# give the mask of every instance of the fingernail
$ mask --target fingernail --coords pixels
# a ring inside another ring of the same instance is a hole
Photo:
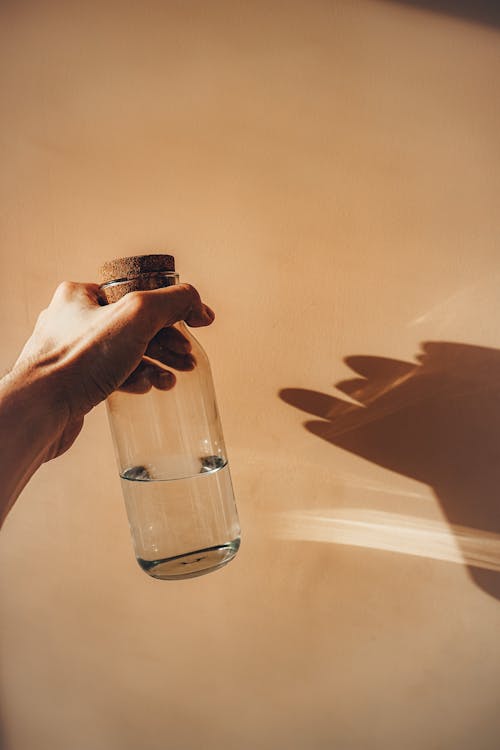
[[[158,374],[157,377],[158,381],[158,385],[163,389],[168,389],[172,387],[175,382],[175,378],[174,374],[169,371],[165,371]]]
[[[212,323],[215,318],[215,314],[213,310],[209,307],[206,305],[204,305],[204,319]]]

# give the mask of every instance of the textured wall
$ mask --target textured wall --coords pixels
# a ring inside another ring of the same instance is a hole
[[[0,7],[0,224],[3,279],[1,365],[8,367],[60,279],[94,280],[97,266],[113,256],[164,249],[174,252],[183,278],[197,285],[218,316],[215,326],[198,334],[212,360],[243,529],[243,546],[232,565],[210,576],[177,583],[151,581],[135,564],[103,406],[88,417],[84,431],[70,452],[42,469],[28,486],[0,535],[0,708],[7,750],[210,750],[224,746],[241,750],[422,750],[491,750],[498,747],[500,520],[498,507],[500,400],[498,201],[500,185],[500,33],[495,26],[394,3],[356,0],[95,2],[4,0]]]

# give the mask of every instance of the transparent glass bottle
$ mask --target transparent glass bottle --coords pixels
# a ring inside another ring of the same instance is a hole
[[[174,325],[190,342],[196,363],[193,370],[185,372],[175,370],[176,384],[168,391],[152,388],[146,393],[138,394],[117,390],[107,400],[107,407],[126,507],[137,560],[142,569],[154,578],[165,579],[189,578],[210,572],[228,563],[237,553],[240,543],[240,529],[209,362],[205,353],[184,322]],[[111,304],[130,291],[154,289],[179,283],[173,256],[167,255],[147,255],[119,259],[105,264],[101,270],[102,293]],[[165,365],[150,359],[150,363],[165,369]]]

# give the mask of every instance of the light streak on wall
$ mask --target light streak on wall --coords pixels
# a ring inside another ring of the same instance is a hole
[[[301,541],[320,542],[369,548],[457,563],[500,572],[500,535],[479,530],[416,517],[382,511],[344,508],[319,512],[300,511],[276,515],[275,535],[280,538]]]

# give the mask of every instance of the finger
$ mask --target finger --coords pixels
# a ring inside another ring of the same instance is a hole
[[[154,368],[150,376],[151,383],[156,389],[165,391],[169,390],[175,386],[176,380],[175,376],[172,372],[158,368]]]
[[[339,382],[335,384],[335,388],[361,404],[367,405],[370,404],[402,383],[403,380],[400,376],[398,379],[389,381],[369,380],[362,378],[355,378]]]
[[[172,351],[181,354],[189,353],[192,348],[192,344],[181,331],[174,327],[162,328],[157,334],[156,334],[151,343],[155,342],[157,344],[161,347]]]
[[[313,415],[327,419],[331,419],[351,410],[358,407],[350,403],[323,393],[305,389],[295,388],[290,388],[286,389],[282,389],[279,393],[280,398],[287,403]]]
[[[194,369],[195,364],[195,358],[190,352],[192,346],[186,337],[179,331],[173,328],[168,328],[160,330],[148,345],[145,353],[149,357],[160,362],[176,369],[185,371]]]
[[[65,304],[77,300],[82,303],[89,303],[93,306],[97,304],[100,296],[100,290],[98,284],[74,282],[66,280],[60,283],[57,287],[53,295],[52,302],[57,304],[61,303]]]
[[[341,381],[335,384],[336,389],[356,400],[361,400],[363,395],[367,388],[368,382],[365,378],[353,378],[352,379]]]
[[[120,387],[119,390],[129,393],[142,394],[149,392],[152,386],[160,390],[169,390],[175,385],[176,379],[173,373],[156,366],[148,362],[143,361],[133,372]]]
[[[196,364],[196,360],[192,354],[186,354],[182,355],[168,350],[155,350],[155,347],[148,346],[146,350],[145,356],[162,364],[180,371],[189,371],[193,370]]]
[[[379,421],[376,415],[370,413],[363,407],[350,404],[350,409],[342,414],[337,415],[334,419],[320,421],[316,420],[307,421],[304,425],[308,431],[326,440],[342,447],[346,440],[345,435],[356,434],[371,424]]]
[[[387,380],[392,381],[404,376],[415,370],[416,365],[411,363],[383,357],[367,356],[350,356],[345,358],[345,362],[353,371],[366,378],[372,378],[385,381]]]
[[[155,333],[161,329],[172,325],[176,322],[183,320],[192,327],[198,327],[210,325],[215,317],[213,311],[201,301],[199,294],[195,288],[187,284],[181,284],[145,292],[133,292],[123,298],[124,304],[128,304],[127,297],[132,298],[135,310],[139,314],[145,313],[151,322]]]
[[[190,341],[178,330],[172,327],[168,327],[160,330],[154,337],[148,345],[145,354],[155,360],[175,369],[182,371],[191,371],[195,366],[196,362],[194,357],[190,353],[192,346]]]
[[[119,390],[124,392],[138,394],[146,394],[152,387],[151,379],[154,369],[155,369],[153,365],[147,363],[141,362],[141,364],[131,373],[120,387]]]

